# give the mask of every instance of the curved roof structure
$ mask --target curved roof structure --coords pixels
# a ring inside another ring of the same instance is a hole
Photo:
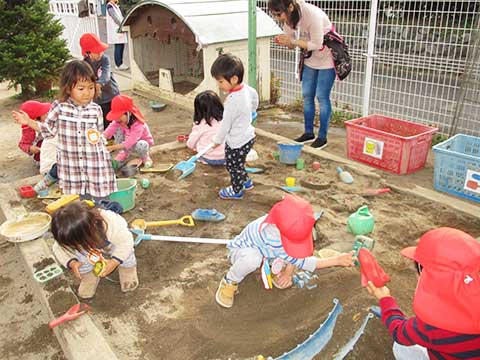
[[[133,20],[145,6],[157,5],[169,10],[181,19],[188,26],[195,36],[197,42],[200,47],[211,44],[242,40],[248,39],[248,0],[144,0],[132,7],[125,17],[123,21],[122,25],[129,25]],[[257,7],[257,38],[270,37],[274,36],[282,32],[278,26],[264,11]]]

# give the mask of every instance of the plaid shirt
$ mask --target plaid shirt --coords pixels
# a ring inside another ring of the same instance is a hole
[[[45,122],[41,124],[41,132],[44,138],[49,138],[58,134],[57,158],[59,185],[65,194],[77,194],[81,195],[88,194],[95,197],[105,197],[117,190],[115,175],[111,163],[111,157],[102,139],[95,144],[90,143],[87,138],[87,130],[91,129],[98,130],[100,136],[103,131],[103,122],[102,111],[99,105],[91,102],[85,106],[78,106],[70,99],[65,102],[54,101]]]

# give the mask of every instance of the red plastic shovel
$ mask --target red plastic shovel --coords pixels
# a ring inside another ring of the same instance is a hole
[[[90,311],[90,307],[86,304],[80,303],[76,303],[78,304],[73,305],[65,314],[53,320],[48,323],[49,328],[53,329],[55,327],[66,321],[74,320],[75,319],[89,311]]]
[[[379,195],[381,194],[390,192],[392,190],[389,188],[381,188],[379,189],[368,189],[361,193],[360,192],[360,196],[372,196]]]
[[[374,256],[365,248],[360,248],[358,255],[358,259],[360,264],[361,278],[361,285],[365,288],[370,280],[377,288],[383,287],[390,279],[389,275],[383,270],[377,262]]]

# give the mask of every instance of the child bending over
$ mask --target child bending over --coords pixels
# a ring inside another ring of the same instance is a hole
[[[419,277],[413,302],[414,317],[407,318],[400,309],[386,286],[377,289],[371,281],[366,289],[379,300],[382,320],[394,339],[393,352],[396,360],[449,359],[480,359],[480,309],[478,305],[480,294],[480,244],[471,236],[457,229],[444,227],[429,231],[421,237],[417,246],[403,249],[401,254],[414,261]]]
[[[244,67],[240,59],[230,54],[223,54],[218,57],[212,65],[211,70],[211,74],[215,79],[220,89],[229,93],[224,103],[224,110],[220,128],[213,140],[216,147],[225,142],[225,154],[226,166],[231,178],[231,186],[223,188],[219,191],[219,196],[223,199],[242,199],[244,195],[244,190],[249,190],[253,188],[254,184],[245,171],[245,165],[246,157],[255,142],[255,129],[252,125],[252,114],[258,106],[258,94],[254,89],[247,85],[243,84]]]
[[[315,222],[313,210],[310,204],[305,200],[297,196],[287,195],[284,199],[275,204],[267,215],[261,217],[248,224],[243,231],[228,244],[229,256],[232,265],[220,283],[216,295],[216,300],[219,305],[228,308],[232,307],[235,293],[238,289],[238,285],[246,276],[259,268],[263,259],[282,258],[287,264],[286,268],[278,275],[276,283],[282,288],[286,288],[292,285],[292,278],[295,268],[308,271],[335,266],[354,266],[353,259],[353,253],[344,253],[332,258],[322,259],[312,256],[313,248],[312,230]]]
[[[193,120],[194,124],[186,145],[191,149],[198,152],[205,148],[213,142],[213,138],[220,128],[220,121],[222,120],[224,108],[219,96],[214,92],[209,90],[201,93],[196,96],[194,102],[194,115]],[[199,161],[212,165],[225,165],[225,146],[223,143],[199,158]]]
[[[18,145],[21,150],[32,157],[37,165],[40,164],[40,155],[43,138],[41,134],[30,127],[22,124],[21,128],[22,130],[22,135]],[[50,103],[44,103],[36,101],[25,101],[20,107],[20,111],[24,116],[28,116],[32,120],[40,122],[44,122],[50,109],[51,105]]]
[[[127,222],[119,215],[110,211],[90,207],[84,202],[77,201],[59,209],[54,213],[52,221],[52,232],[56,241],[53,246],[54,255],[61,264],[72,271],[75,277],[81,281],[78,290],[79,297],[83,299],[90,299],[94,297],[99,280],[99,278],[106,277],[118,267],[121,291],[126,292],[135,290],[138,286],[138,281],[133,239],[132,235],[128,228]],[[104,261],[104,267],[97,277],[93,271],[95,264],[99,261]]]
[[[145,167],[148,168],[152,166],[152,160],[149,154],[150,146],[154,145],[154,140],[144,117],[138,108],[134,105],[133,101],[129,96],[123,95],[117,95],[112,101],[111,111],[107,115],[107,120],[112,121],[103,134],[106,139],[115,138],[116,144],[107,146],[108,151],[122,150],[114,157],[119,163],[119,167],[123,166],[131,152],[134,151],[140,156]]]
[[[54,102],[44,123],[38,123],[21,113],[13,112],[14,120],[23,125],[27,125],[33,129],[41,132],[42,136],[46,139],[57,136],[57,164],[59,185],[64,194],[77,194],[84,198],[94,197],[99,198],[105,197],[117,190],[115,174],[111,165],[111,157],[100,136],[103,130],[103,118],[100,106],[92,102],[95,95],[95,76],[90,66],[85,61],[73,60],[66,65],[61,76],[59,90],[60,99]]]

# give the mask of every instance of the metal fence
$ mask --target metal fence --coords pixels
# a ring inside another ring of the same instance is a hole
[[[353,71],[346,80],[336,82],[332,95],[334,108],[361,114],[379,113],[402,119],[438,126],[443,134],[462,133],[480,136],[480,104],[479,100],[480,78],[478,39],[480,0],[464,1],[412,1],[360,0],[354,1],[336,0],[332,1],[308,1],[324,10],[335,25],[338,32],[344,36],[349,46],[353,64]],[[280,103],[291,104],[301,100],[301,85],[295,78],[295,52],[271,43],[272,73],[279,83]],[[257,5],[267,11],[266,1],[257,1]]]
[[[50,12],[54,14],[57,19],[63,24],[64,28],[62,36],[67,42],[68,47],[71,54],[76,57],[81,58],[82,56],[79,44],[79,39],[83,34],[88,32],[90,33],[99,34],[97,17],[96,0],[69,0],[49,0]]]

